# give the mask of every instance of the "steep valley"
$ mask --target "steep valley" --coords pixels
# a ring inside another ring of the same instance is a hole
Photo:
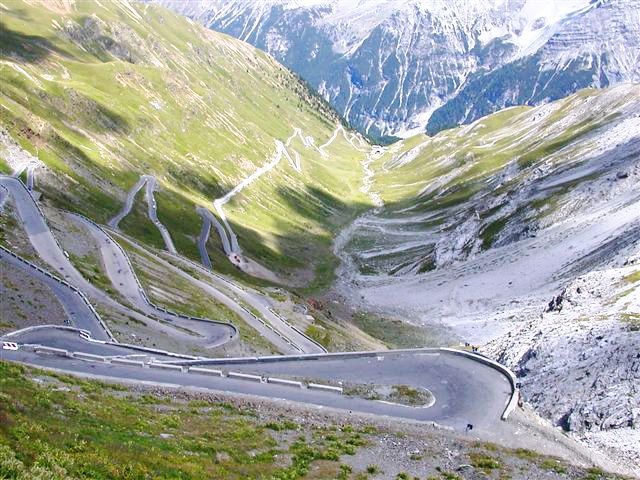
[[[428,462],[416,472],[457,479],[513,473],[467,455],[481,439],[519,448],[500,455],[515,465],[525,464],[539,478],[618,478],[576,467],[555,469],[527,448],[560,455],[572,463],[593,464],[640,476],[640,86],[630,83],[547,95],[540,106],[510,106],[521,102],[495,102],[500,108],[470,110],[464,126],[414,135],[384,146],[348,127],[352,120],[268,54],[228,35],[208,29],[153,2],[0,0],[0,291],[12,300],[0,309],[2,334],[47,321],[63,337],[75,327],[53,275],[74,284],[122,346],[91,342],[91,348],[151,349],[169,367],[197,378],[181,363],[263,355],[319,355],[309,371],[336,358],[327,353],[379,350],[357,368],[386,368],[390,362],[410,362],[399,354],[383,352],[394,347],[453,347],[478,351],[516,373],[519,389],[500,374],[495,396],[507,390],[529,404],[493,430],[466,419],[443,415],[443,435],[464,434],[463,453],[439,450],[448,468],[459,468],[452,478]],[[292,368],[284,382],[319,386],[343,394],[343,378],[320,379]],[[426,412],[432,405],[396,405],[366,392],[375,409]],[[446,352],[411,351],[424,365],[444,365]],[[380,123],[379,135],[409,125],[411,115]],[[296,389],[292,400],[282,400],[285,416],[314,388]],[[306,454],[294,448],[277,461],[297,465]],[[11,426],[0,426],[0,443],[17,445]],[[351,446],[312,461],[338,463]],[[30,371],[0,366],[12,375],[11,389]],[[224,341],[197,332],[224,329]],[[408,396],[428,395],[394,383]],[[267,373],[258,374],[256,388],[268,385]],[[469,408],[480,410],[489,388]],[[215,469],[230,459],[215,452]],[[599,2],[597,9],[615,8],[616,2]],[[49,257],[38,254],[46,243],[53,251]],[[275,462],[275,450],[257,455]]]

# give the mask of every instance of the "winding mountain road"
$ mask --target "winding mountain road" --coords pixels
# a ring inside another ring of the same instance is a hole
[[[271,305],[261,296],[247,292],[228,281],[222,279],[203,268],[190,263],[176,255],[172,255],[173,259],[184,264],[188,268],[202,268],[199,272],[208,277],[206,282],[194,277],[170,262],[158,256],[133,240],[119,236],[119,240],[126,242],[139,249],[147,255],[152,256],[157,263],[172,273],[186,280],[193,285],[207,293],[211,297],[231,310],[239,316],[266,339],[284,353],[316,353],[325,351],[322,347],[274,314],[270,310]],[[259,317],[241,303],[240,299],[259,313],[262,318]],[[234,299],[222,292],[221,287],[225,287],[233,293]],[[121,274],[132,275],[123,268]]]
[[[234,326],[228,323],[205,319],[187,318],[183,315],[179,315],[159,308],[150,303],[124,251],[102,228],[82,216],[70,214],[74,220],[88,230],[95,239],[103,261],[107,275],[115,289],[134,306],[145,314],[158,317],[170,323],[197,333],[205,339],[206,347],[210,348],[224,344],[236,337],[238,332]]]
[[[267,331],[273,329],[281,335],[295,343],[299,352],[310,353],[326,353],[326,349],[274,311],[273,304],[266,297],[251,289],[239,286],[230,280],[185,259],[179,256],[172,256],[173,259],[182,264],[187,268],[197,269],[203,276],[207,277],[207,282],[196,284],[204,288],[212,288],[220,294],[225,291],[229,294],[224,296],[228,299],[230,294],[234,303],[251,316],[251,325],[262,333],[265,327],[264,322],[268,323]],[[241,305],[246,304],[260,314],[261,320]],[[186,274],[183,270],[172,266],[178,274]],[[140,248],[145,248],[139,245]]]
[[[212,268],[212,264],[206,248],[206,244],[209,238],[211,227],[215,227],[217,231],[222,244],[223,250],[228,257],[233,253],[229,237],[223,225],[222,225],[211,211],[203,207],[196,207],[196,211],[201,217],[203,221],[201,232],[198,239],[198,247],[202,262],[204,266],[210,269]]]
[[[0,175],[0,184],[12,195],[25,230],[39,256],[65,278],[58,280],[4,250],[0,250],[0,259],[25,270],[51,286],[75,325],[89,331],[95,340],[86,339],[76,330],[50,326],[31,328],[3,336],[4,340],[19,342],[19,351],[2,351],[5,359],[83,376],[93,376],[118,381],[159,384],[183,388],[197,388],[282,399],[346,411],[434,422],[462,431],[471,422],[477,430],[495,431],[507,405],[512,406],[516,393],[512,377],[505,369],[477,356],[445,349],[425,349],[392,352],[300,355],[261,358],[184,360],[170,353],[98,340],[97,320],[77,301],[80,297],[65,281],[109,306],[137,314],[123,306],[86,281],[70,262],[51,232],[41,211],[24,184],[17,179]],[[247,291],[201,267],[200,273],[208,277],[206,283],[136,244],[171,272],[188,280],[231,308],[238,308],[255,320],[260,320],[238,303],[213,286],[215,282],[237,295],[271,321],[280,323],[279,328],[290,328],[291,337],[302,343],[305,339],[312,343],[304,348],[323,350],[271,310],[268,301],[254,292]],[[145,309],[146,299],[125,253],[103,228],[75,214],[70,214],[91,232],[97,241],[110,278],[123,296],[138,308]],[[435,403],[418,408],[356,397],[320,390],[310,384],[319,380],[333,384],[373,384],[388,387],[399,385],[428,389],[435,396]],[[288,379],[302,379],[310,388],[303,388],[252,380],[273,375]],[[258,377],[216,376],[201,370],[214,365],[219,369]],[[187,260],[168,253],[174,259],[194,268]],[[47,351],[37,345],[65,349],[61,351]],[[196,322],[189,327],[197,328],[209,322]],[[119,235],[118,240],[134,243]],[[126,360],[142,362],[123,364]],[[86,358],[88,354],[100,356]]]
[[[156,180],[154,176],[148,175],[142,175],[140,178],[127,194],[124,205],[120,212],[106,223],[112,228],[117,229],[119,224],[131,211],[135,197],[142,187],[146,185],[145,198],[147,203],[148,209],[147,213],[149,218],[159,231],[167,250],[172,253],[177,253],[170,235],[167,229],[159,220],[157,216],[157,204],[153,193],[156,186]]]
[[[160,324],[155,320],[121,304],[87,281],[73,265],[67,257],[50,230],[41,211],[22,182],[16,178],[0,175],[0,185],[4,186],[14,199],[18,213],[22,221],[23,227],[40,258],[54,269],[62,278],[87,295],[113,309],[148,325],[156,323],[159,331],[167,334],[176,339],[182,338],[202,343],[209,347],[219,345],[236,336],[231,334],[233,327],[226,324],[196,322],[182,319],[178,322],[174,319],[170,320],[173,325]],[[147,309],[147,312],[155,314]]]
[[[344,414],[355,412],[435,423],[463,431],[470,422],[475,430],[495,432],[500,429],[500,419],[512,394],[511,387],[505,376],[483,364],[447,351],[423,350],[353,354],[349,355],[328,355],[257,360],[247,359],[242,363],[230,362],[220,359],[211,368],[269,376],[298,378],[307,381],[329,381],[333,383],[372,384],[386,386],[402,385],[429,390],[436,399],[430,407],[414,407],[362,398],[309,388],[302,388],[208,374],[195,370],[188,373],[178,370],[156,369],[96,361],[86,361],[53,355],[38,355],[26,349],[5,352],[5,358],[23,363],[60,370],[70,373],[138,383],[160,384],[183,388],[193,387],[215,391],[221,391],[281,399],[343,410]],[[99,355],[110,356],[129,352],[112,352],[108,346],[91,345]],[[84,347],[75,342],[71,347],[79,351]],[[58,339],[59,345],[68,340]]]
[[[0,264],[9,264],[48,286],[56,297],[66,314],[68,324],[73,325],[90,333],[92,337],[97,340],[108,341],[113,339],[112,334],[102,322],[97,313],[81,295],[62,279],[47,272],[43,269],[35,268],[33,264],[0,246]]]
[[[227,218],[223,208],[233,197],[251,184],[263,175],[274,169],[285,156],[292,167],[298,172],[302,171],[299,155],[295,151],[296,155],[295,161],[288,152],[292,142],[296,137],[300,138],[306,148],[315,148],[322,156],[322,149],[315,146],[312,137],[305,137],[301,129],[295,127],[291,136],[284,142],[278,140],[274,140],[276,149],[270,160],[264,165],[260,167],[239,183],[232,189],[223,196],[214,200],[213,205],[216,212],[222,221],[227,234],[223,234],[221,230],[217,227],[225,252],[230,258],[234,264],[242,267],[243,263],[240,259],[242,254],[237,238]],[[205,209],[197,213],[208,216],[212,213]]]

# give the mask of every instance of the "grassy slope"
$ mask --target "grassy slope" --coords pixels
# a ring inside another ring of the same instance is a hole
[[[333,468],[325,467],[331,474],[339,470],[339,455],[353,454],[364,442],[361,434],[352,429],[316,428],[307,438],[298,436],[293,422],[261,422],[252,411],[238,409],[222,401],[175,401],[168,397],[134,394],[119,386],[55,375],[48,377],[44,386],[27,379],[31,375],[21,367],[0,362],[0,478],[27,480],[110,479],[234,479],[267,478],[287,480],[303,477],[313,462],[326,461]]]
[[[77,2],[68,12],[46,8],[52,4],[15,1],[2,3],[0,123],[21,146],[40,158],[54,173],[44,186],[46,198],[103,222],[119,209],[124,194],[142,174],[155,174],[159,180],[158,215],[170,231],[179,250],[196,259],[195,239],[201,225],[194,205],[207,205],[269,160],[275,150],[274,139],[286,140],[297,126],[320,145],[330,137],[338,120],[334,113],[289,72],[264,53],[227,36],[211,32],[157,6],[122,2]],[[331,232],[351,218],[359,203],[367,201],[358,191],[361,154],[342,140],[329,148],[330,158],[324,159],[313,149],[305,149],[297,139],[293,145],[302,157],[303,173],[299,174],[284,160],[276,169],[249,187],[228,206],[230,220],[237,228],[243,250],[278,271],[300,267],[319,271],[321,284],[333,261],[328,248]],[[139,221],[125,221],[122,228],[153,245],[158,241]],[[313,254],[309,256],[301,244],[308,243]],[[329,215],[326,206],[335,207]]]
[[[484,476],[491,478],[522,478],[599,480],[620,478],[595,469],[584,469],[523,449],[510,450],[482,442],[460,442],[459,438],[448,439],[445,432],[436,430],[407,433],[399,428],[394,431],[381,430],[356,420],[354,425],[341,421],[338,427],[330,418],[312,417],[301,423],[282,418],[281,413],[262,406],[232,405],[215,395],[198,394],[179,395],[90,381],[0,362],[0,478],[22,480],[191,479],[266,479],[277,480],[314,479],[365,480],[371,478],[414,478],[407,473],[395,471],[394,465],[370,463],[367,467],[352,467],[355,455],[372,449],[367,458],[380,452],[379,442],[397,446],[398,455],[407,455],[404,446],[408,440],[421,447],[420,453],[403,462],[409,471],[424,464],[431,480],[454,480]],[[441,466],[467,464],[472,466],[456,473]],[[449,460],[451,448],[458,452],[453,462]]]

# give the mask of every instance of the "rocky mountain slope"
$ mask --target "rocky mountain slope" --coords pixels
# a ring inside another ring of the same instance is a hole
[[[269,0],[258,2],[247,0],[153,0],[188,16],[213,29],[225,32],[261,48],[297,72],[321,93],[352,125],[376,138],[392,135],[405,136],[422,131],[427,125],[430,133],[471,121],[505,107],[516,105],[535,105],[563,97],[583,87],[603,87],[621,82],[640,80],[640,5],[633,0],[507,1],[346,0]]]
[[[640,365],[637,358],[640,345],[640,190],[640,86],[623,85],[602,91],[588,90],[544,106],[511,108],[433,137],[419,136],[377,151],[370,159],[369,192],[379,207],[358,218],[336,241],[337,253],[343,257],[339,289],[342,295],[363,308],[397,313],[427,326],[449,326],[463,341],[485,345],[484,352],[510,366],[521,380],[524,398],[544,417],[593,446],[624,460],[637,475],[640,390]]]
[[[572,433],[591,446],[613,457],[625,459],[630,469],[640,476],[640,356],[640,249],[627,249],[618,262],[612,262],[604,268],[582,275],[564,286],[540,315],[523,316],[521,325],[485,346],[485,352],[512,368],[519,378],[525,400],[534,406],[543,417],[550,419],[564,430]]]
[[[512,108],[433,137],[422,136],[400,142],[382,151],[370,164],[373,175],[370,191],[378,196],[381,206],[356,220],[338,246],[345,260],[344,285],[373,305],[400,309],[428,321],[441,321],[454,326],[467,340],[484,341],[509,328],[513,312],[529,306],[536,309],[564,283],[605,264],[626,248],[640,241],[640,195],[637,188],[640,171],[640,87],[626,84],[605,91],[588,90],[545,106]],[[486,318],[499,319],[486,326]]]

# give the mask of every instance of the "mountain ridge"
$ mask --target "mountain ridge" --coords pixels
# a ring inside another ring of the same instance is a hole
[[[427,128],[430,134],[480,117],[511,105],[536,104],[563,97],[585,87],[601,87],[627,81],[640,81],[639,63],[633,52],[640,32],[640,7],[631,0],[573,0],[569,2],[536,2],[532,0],[479,2],[426,2],[419,0],[341,2],[274,0],[257,4],[244,0],[183,2],[171,0],[152,0],[185,14],[211,28],[225,32],[261,48],[298,73],[323,95],[354,127],[378,140],[387,140],[388,136],[408,137]],[[581,44],[582,32],[587,32],[592,40],[589,46]],[[565,76],[548,89],[549,79],[560,73]],[[561,47],[566,37],[575,38],[574,44]],[[506,79],[511,77],[516,85],[513,89]],[[502,69],[504,81],[496,81]]]

